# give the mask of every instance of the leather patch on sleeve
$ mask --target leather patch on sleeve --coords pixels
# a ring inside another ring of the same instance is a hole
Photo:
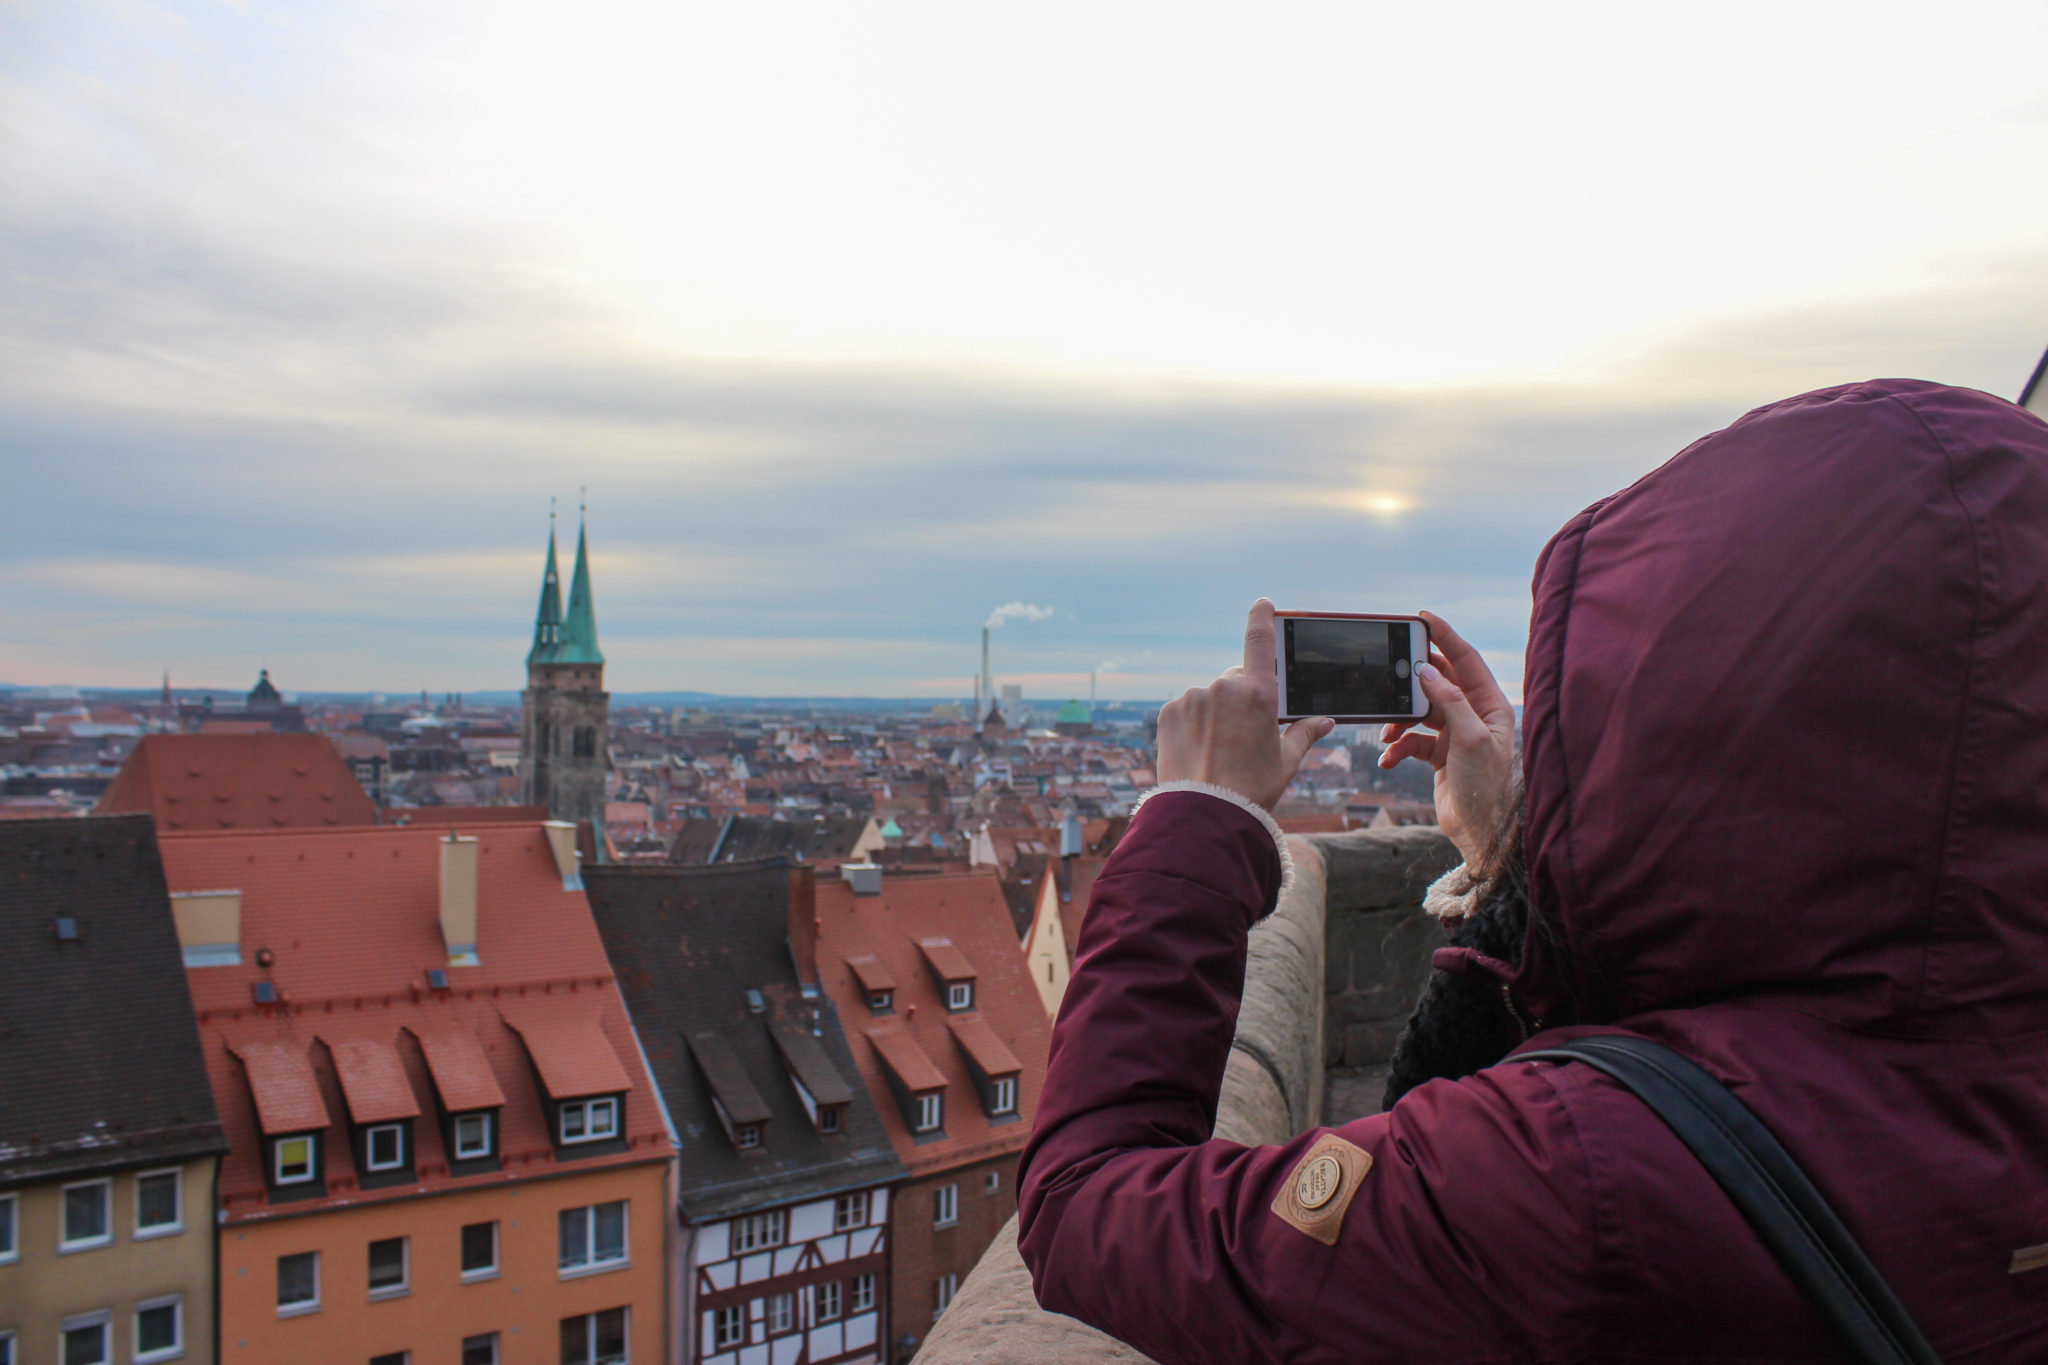
[[[1285,1222],[1327,1246],[1335,1244],[1347,1209],[1373,1162],[1371,1154],[1334,1134],[1325,1134],[1302,1157],[1285,1178],[1270,1210]]]
[[[2017,1275],[2048,1267],[2048,1244],[2041,1244],[2016,1250],[2012,1255],[2009,1270],[2010,1274]]]

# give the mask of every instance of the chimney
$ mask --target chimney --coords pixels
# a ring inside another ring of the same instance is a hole
[[[846,863],[841,866],[842,877],[851,888],[856,897],[880,896],[883,871],[881,867],[872,863]]]
[[[812,865],[790,867],[788,884],[789,896],[787,935],[801,990],[807,995],[815,993],[818,983],[816,948],[818,925],[816,906],[816,872]]]
[[[989,629],[985,626],[982,632],[982,660],[980,685],[981,691],[974,723],[978,727],[985,717],[987,710],[994,705],[993,686],[989,666]]]
[[[580,879],[580,861],[577,846],[577,829],[574,823],[550,820],[542,824],[555,865],[562,879],[562,888],[566,891],[580,891],[584,889]]]
[[[240,909],[241,893],[237,890],[172,893],[170,897],[176,930],[185,966],[239,965]]]
[[[478,840],[473,837],[462,837],[452,831],[440,841],[439,920],[451,967],[477,965]]]

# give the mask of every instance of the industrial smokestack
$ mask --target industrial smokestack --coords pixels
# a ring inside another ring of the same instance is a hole
[[[975,723],[979,724],[984,717],[986,709],[993,704],[994,698],[993,687],[989,666],[989,627],[985,626],[982,633],[982,657],[980,685],[981,689],[981,697],[978,702]]]

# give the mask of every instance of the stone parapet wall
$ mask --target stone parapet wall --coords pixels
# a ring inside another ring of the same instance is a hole
[[[1419,911],[1427,884],[1458,860],[1447,839],[1433,827],[1290,838],[1297,879],[1275,914],[1253,929],[1243,1006],[1220,1097],[1216,1136],[1251,1144],[1281,1142],[1324,1121],[1326,1071],[1382,1066],[1418,992],[1440,933]],[[918,1365],[1038,1365],[1043,1361],[1143,1365],[1146,1357],[1073,1319],[1039,1309],[1017,1250],[1014,1217],[988,1249],[916,1356]]]

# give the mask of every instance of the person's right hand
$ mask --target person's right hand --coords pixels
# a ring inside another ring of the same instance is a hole
[[[1421,612],[1431,629],[1432,663],[1418,668],[1417,676],[1432,707],[1421,721],[1389,723],[1382,730],[1380,768],[1387,769],[1412,756],[1433,766],[1437,821],[1475,874],[1489,873],[1505,833],[1503,825],[1513,800],[1514,710],[1478,651],[1433,613]]]

